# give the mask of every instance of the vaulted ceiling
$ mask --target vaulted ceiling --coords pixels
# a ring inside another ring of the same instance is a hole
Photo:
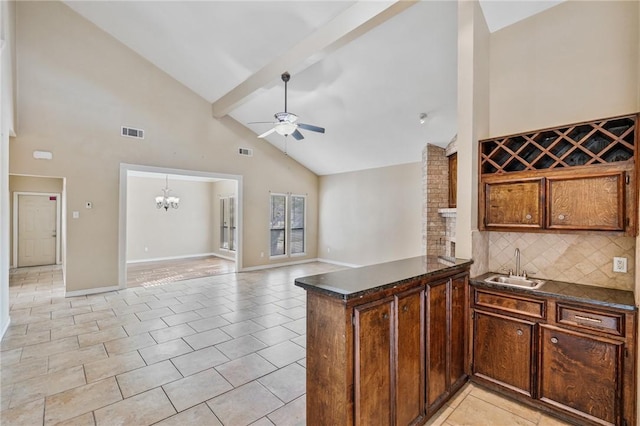
[[[298,114],[300,122],[326,127],[326,134],[301,130],[305,138],[300,141],[274,133],[260,142],[274,145],[317,174],[323,175],[420,161],[423,148],[428,142],[445,147],[456,134],[457,68],[457,1],[266,1],[257,1],[64,1],[67,5],[212,104],[212,118],[228,115],[259,135],[272,127],[267,122],[274,120],[273,114],[284,110],[284,85],[280,75],[285,71],[292,73],[288,88],[288,111]],[[495,31],[554,5],[560,1],[483,1],[481,6],[490,31]],[[419,121],[421,113],[427,114],[423,124]]]

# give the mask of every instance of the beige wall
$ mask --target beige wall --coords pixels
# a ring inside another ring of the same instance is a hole
[[[4,42],[4,46],[0,48],[0,339],[4,334],[10,322],[9,313],[9,272],[10,262],[9,258],[10,246],[9,190],[9,140],[14,131],[15,117],[15,92],[14,88],[15,54],[15,2],[1,1],[0,6],[0,39]]]
[[[636,1],[567,1],[532,17],[491,34],[491,104],[491,137],[634,112],[638,110],[638,88],[640,71],[638,60],[638,10],[640,3]]]
[[[623,1],[591,2],[568,1],[546,11],[492,34],[490,53],[490,115],[491,119],[490,136],[495,136],[633,112],[640,110],[639,97],[639,3]],[[571,281],[592,285],[631,289],[636,278],[634,265],[635,240],[626,238],[611,239],[610,250],[603,252],[591,240],[598,237],[580,235],[506,234],[490,235],[490,270],[513,264],[512,248],[521,245],[529,248],[529,261],[541,277]],[[629,258],[631,268],[629,274],[612,274],[611,264],[614,254]],[[562,260],[545,259],[545,252],[539,248],[552,246],[562,252]]]
[[[212,183],[181,180],[169,180],[170,195],[180,197],[179,209],[157,209],[155,203],[155,197],[162,194],[161,189],[165,187],[165,179],[129,176],[127,180],[127,262],[141,261],[155,259],[167,259],[211,254],[213,247],[213,238]]]
[[[456,232],[456,256],[462,258],[474,258],[471,271],[473,275],[483,272],[487,264],[487,239],[477,238],[477,204],[478,178],[477,141],[487,136],[489,123],[489,31],[477,1],[464,1],[458,3],[458,23],[459,27],[458,42],[458,178]]]
[[[320,177],[320,227],[322,231],[318,247],[318,258],[354,265],[365,265],[422,255],[422,166],[420,162],[409,164]]]
[[[18,136],[12,144],[10,155],[11,173],[66,177],[67,207],[69,214],[75,210],[83,211],[85,201],[92,201],[95,208],[75,221],[68,218],[66,278],[67,291],[84,291],[118,285],[118,255],[119,167],[123,163],[238,175],[243,176],[244,216],[243,267],[269,264],[270,260],[259,255],[269,248],[267,227],[269,191],[308,193],[308,250],[306,258],[316,258],[318,177],[231,119],[216,120],[211,118],[211,105],[59,2],[17,2],[18,91]],[[142,128],[147,132],[143,141],[118,136],[121,124]],[[35,149],[53,151],[53,161],[37,161],[31,157]],[[239,146],[253,149],[254,157],[239,157],[236,152]]]
[[[237,198],[237,182],[230,180],[224,180],[222,181],[214,182],[211,187],[212,191],[212,208],[211,206],[213,220],[212,233],[212,252],[219,256],[226,258],[231,259],[236,257],[234,252],[220,248],[220,198],[223,197],[233,196]],[[237,209],[236,211],[236,221],[237,219]]]

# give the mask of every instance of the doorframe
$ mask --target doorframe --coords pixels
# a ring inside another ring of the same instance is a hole
[[[41,192],[15,191],[13,197],[13,242],[12,246],[13,256],[13,263],[12,268],[18,268],[18,242],[19,238],[18,221],[19,216],[18,199],[20,195],[52,196],[56,196],[56,255],[55,264],[58,265],[62,264],[61,255],[61,236],[62,232],[61,225],[61,193]]]
[[[144,172],[199,177],[212,178],[236,181],[237,195],[237,208],[236,217],[238,226],[236,252],[236,271],[241,271],[243,263],[242,252],[243,230],[243,210],[242,206],[243,196],[243,176],[219,173],[171,168],[120,163],[119,190],[119,215],[118,250],[118,287],[121,289],[127,288],[127,191],[129,172]]]

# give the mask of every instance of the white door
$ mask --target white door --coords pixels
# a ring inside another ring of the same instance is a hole
[[[57,205],[56,196],[42,195],[18,195],[18,267],[45,265],[51,265],[56,263],[56,242],[57,224],[56,215]]]

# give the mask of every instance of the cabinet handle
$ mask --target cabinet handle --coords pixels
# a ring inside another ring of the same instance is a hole
[[[564,214],[560,214],[558,217],[559,220],[563,220],[565,219],[565,215]]]
[[[530,214],[528,214],[524,217],[528,220],[531,220],[532,219],[532,215]]]
[[[555,337],[553,337],[549,340],[551,340],[551,342],[555,344],[558,343],[558,339]]]
[[[582,320],[597,323],[602,323],[602,320],[600,319],[582,316],[578,315],[574,315],[574,318],[578,320]]]
[[[518,336],[522,336],[523,335],[523,331],[520,329],[518,329],[516,333]]]

